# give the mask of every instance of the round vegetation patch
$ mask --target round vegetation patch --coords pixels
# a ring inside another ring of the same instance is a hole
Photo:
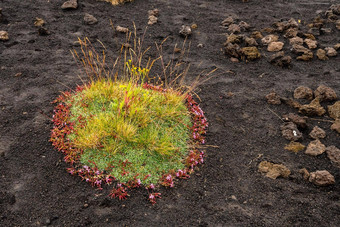
[[[55,147],[65,155],[64,160],[72,166],[67,170],[72,174],[77,174],[84,180],[100,188],[106,184],[114,184],[110,196],[122,199],[126,198],[128,189],[143,186],[149,190],[149,200],[153,203],[160,194],[153,191],[158,185],[173,187],[176,178],[187,178],[197,164],[203,162],[203,152],[197,149],[200,144],[204,144],[204,136],[208,124],[203,112],[190,94],[172,89],[164,89],[158,86],[121,81],[114,81],[106,79],[100,79],[83,86],[78,86],[76,91],[63,93],[55,100],[56,105],[53,117],[54,126],[52,130],[51,141]]]

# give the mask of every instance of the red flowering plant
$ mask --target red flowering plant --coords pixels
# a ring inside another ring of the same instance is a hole
[[[56,104],[53,116],[53,127],[50,140],[55,148],[64,154],[64,161],[70,165],[68,172],[73,175],[78,175],[83,180],[100,189],[107,184],[112,186],[110,197],[121,200],[127,198],[129,190],[142,187],[148,190],[149,194],[148,200],[154,205],[161,194],[155,191],[160,185],[172,188],[178,179],[187,179],[194,170],[195,166],[203,162],[204,152],[199,150],[201,144],[205,144],[205,135],[208,123],[198,103],[193,99],[190,89],[175,88],[168,86],[160,85],[150,82],[149,72],[154,62],[148,62],[146,67],[141,67],[141,57],[136,55],[123,62],[123,71],[124,77],[111,79],[108,75],[112,75],[112,71],[105,72],[105,57],[99,58],[89,41],[85,40],[79,40],[84,58],[80,58],[75,50],[74,54],[83,65],[85,72],[89,75],[90,81],[76,88],[75,91],[62,93],[54,102]]]

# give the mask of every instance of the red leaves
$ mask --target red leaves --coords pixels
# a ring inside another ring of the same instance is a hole
[[[161,193],[150,193],[149,196],[149,200],[152,204],[153,206],[156,202],[156,198],[162,198],[160,197]]]
[[[108,195],[113,198],[117,198],[118,196],[119,200],[121,200],[126,199],[127,195],[128,197],[127,188],[119,184],[118,183],[118,187],[117,188],[113,188],[110,194]]]
[[[161,180],[161,184],[166,187],[173,187],[174,185],[174,180],[172,175],[170,174],[166,174],[165,176],[164,174]]]

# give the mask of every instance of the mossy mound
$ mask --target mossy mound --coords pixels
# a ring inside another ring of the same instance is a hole
[[[70,173],[79,175],[85,180],[100,188],[103,183],[110,184],[114,181],[118,183],[119,189],[123,185],[129,188],[144,185],[152,188],[158,184],[173,187],[175,177],[187,179],[189,172],[193,170],[194,166],[203,161],[203,153],[196,150],[198,143],[204,143],[204,136],[207,125],[203,112],[189,94],[170,89],[164,89],[160,87],[146,84],[142,85],[130,82],[115,82],[105,79],[101,79],[78,88],[75,92],[66,92],[54,102],[58,103],[53,117],[54,125],[51,138],[53,145],[65,154],[65,161],[71,164]],[[122,192],[116,189],[112,196],[117,197]]]

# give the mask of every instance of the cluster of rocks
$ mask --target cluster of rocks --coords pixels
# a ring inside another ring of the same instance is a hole
[[[340,4],[331,6],[322,16],[320,15],[314,19],[312,23],[305,26],[301,26],[300,22],[292,18],[286,21],[275,22],[272,27],[262,29],[261,31],[251,30],[251,26],[247,23],[243,21],[234,20],[231,16],[222,21],[222,26],[226,27],[228,32],[226,41],[224,44],[225,53],[231,58],[231,61],[236,62],[240,60],[255,60],[266,54],[261,54],[260,50],[265,50],[274,54],[268,56],[268,61],[271,63],[282,67],[291,65],[292,57],[293,56],[298,60],[307,61],[312,60],[315,52],[318,59],[323,60],[327,60],[328,58],[337,56],[337,51],[340,47],[340,42],[332,46],[327,44],[328,46],[321,49],[316,37],[320,35],[330,33],[340,29],[340,20],[338,20]],[[284,48],[290,52],[292,56],[286,55],[283,50]],[[334,23],[336,29],[331,29]],[[324,27],[327,23],[330,27]],[[326,19],[322,19],[322,17],[326,17]]]
[[[340,134],[340,102],[335,91],[329,87],[321,84],[314,92],[310,87],[301,86],[296,88],[293,95],[294,99],[290,98],[281,98],[277,93],[272,92],[266,96],[267,102],[270,104],[278,105],[284,103],[298,110],[303,116],[294,113],[284,114],[281,119],[285,122],[280,127],[282,136],[291,142],[285,146],[285,149],[296,153],[304,150],[304,154],[312,156],[318,156],[326,152],[328,158],[335,167],[340,168],[340,149],[333,145],[329,146],[324,145],[321,141],[327,136],[325,130],[318,126],[313,126],[311,131],[307,129],[311,126],[306,122],[310,119],[309,117],[317,116],[319,117],[328,115],[330,117],[334,119],[334,121],[326,120],[332,122],[330,128]],[[319,186],[324,185],[334,184],[334,178],[327,170],[317,171],[309,174],[307,170],[303,170],[303,175],[308,175],[307,179],[315,184]],[[306,146],[299,142],[307,138],[311,140]],[[320,103],[322,102],[332,103],[325,108]],[[300,102],[307,102],[307,104],[301,104],[296,100],[303,100]],[[303,135],[307,132],[307,135]]]

